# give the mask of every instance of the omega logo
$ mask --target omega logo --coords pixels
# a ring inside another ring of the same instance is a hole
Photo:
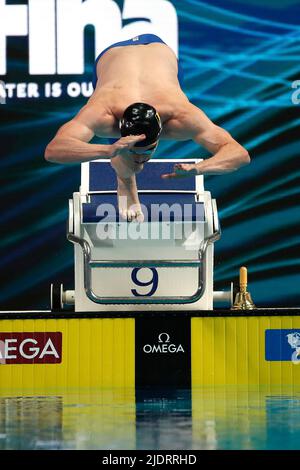
[[[164,343],[169,343],[170,341],[170,335],[167,333],[160,333],[160,335],[158,337],[158,342],[161,343],[166,342]],[[162,338],[164,335],[166,338],[166,339],[164,342]]]
[[[144,353],[148,354],[159,353],[178,353],[182,352],[183,353],[185,352],[182,345],[181,344],[177,345],[174,344],[170,342],[170,335],[167,333],[163,332],[158,335],[158,344],[152,344],[154,345],[148,344],[144,345],[143,349]]]

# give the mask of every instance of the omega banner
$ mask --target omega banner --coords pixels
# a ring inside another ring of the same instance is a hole
[[[190,318],[184,318],[172,317],[172,321],[170,321],[171,313],[164,318],[155,316],[151,318],[142,317],[135,320],[135,377],[136,387],[149,387],[153,386],[186,388],[187,389],[191,387],[191,322]]]
[[[62,332],[53,332],[45,333],[31,332],[13,333],[0,333],[0,365],[9,364],[50,364],[61,363],[62,359]]]

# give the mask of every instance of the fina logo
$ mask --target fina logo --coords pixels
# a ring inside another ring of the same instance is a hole
[[[28,37],[29,75],[83,74],[85,66],[84,49],[84,34],[86,26],[93,26],[95,35],[95,56],[112,44],[144,34],[155,34],[161,37],[174,51],[178,56],[178,21],[176,9],[170,0],[123,0],[122,12],[116,0],[29,0],[28,5],[20,4],[9,5],[5,0],[0,0],[0,15],[2,27],[0,31],[0,75],[5,75],[7,71],[7,37]]]
[[[287,334],[288,342],[293,350],[294,348],[295,350],[292,354],[291,359],[294,364],[298,365],[300,362],[300,335],[298,332]]]
[[[183,353],[185,352],[181,344],[177,346],[171,343],[170,342],[170,335],[167,333],[160,333],[158,337],[158,344],[154,345],[152,345],[148,344],[144,345],[143,350],[146,354],[157,353],[177,353],[181,352]]]

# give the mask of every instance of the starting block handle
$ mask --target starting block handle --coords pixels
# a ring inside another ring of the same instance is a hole
[[[192,260],[152,260],[124,261],[102,260],[91,260],[88,265],[92,268],[144,268],[178,268],[182,267],[187,268],[199,268],[202,261]]]
[[[130,262],[100,261],[93,262],[91,259],[91,249],[87,240],[79,238],[68,231],[67,238],[72,243],[81,245],[84,258],[84,287],[87,297],[95,303],[107,305],[136,304],[188,304],[196,302],[202,297],[205,291],[206,283],[205,275],[206,269],[206,258],[207,246],[219,238],[219,233],[215,232],[209,237],[202,242],[202,246],[199,250],[199,261],[185,260],[180,261],[179,267],[198,267],[198,286],[196,292],[190,296],[167,296],[151,298],[114,297],[100,297],[92,290],[91,274],[93,263],[98,267],[118,267],[122,268],[129,267],[148,267],[143,264],[143,261]],[[171,260],[167,260],[167,266],[158,266],[159,261],[147,261],[154,267],[175,267]],[[175,259],[174,263],[179,263]],[[159,260],[163,263],[165,261]]]

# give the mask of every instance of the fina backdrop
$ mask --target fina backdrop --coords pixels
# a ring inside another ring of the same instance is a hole
[[[184,90],[191,101],[204,110],[213,121],[227,130],[247,148],[252,158],[252,164],[230,175],[206,177],[206,187],[217,200],[223,236],[216,244],[215,289],[227,289],[231,280],[237,280],[239,266],[248,265],[250,280],[249,289],[257,306],[297,306],[300,302],[299,261],[300,177],[299,164],[300,55],[300,0],[175,0],[0,0],[0,59],[1,173],[1,290],[0,301],[2,309],[36,309],[49,307],[49,284],[54,281],[63,282],[66,289],[73,289],[73,246],[66,240],[65,233],[69,198],[79,187],[80,167],[76,165],[64,166],[47,163],[43,156],[45,147],[62,124],[73,117],[90,96],[93,62],[100,49],[119,39],[121,33],[128,38],[144,32],[155,31],[177,51],[184,70]],[[208,152],[191,142],[170,142],[160,143],[156,158],[189,158],[206,156]]]

